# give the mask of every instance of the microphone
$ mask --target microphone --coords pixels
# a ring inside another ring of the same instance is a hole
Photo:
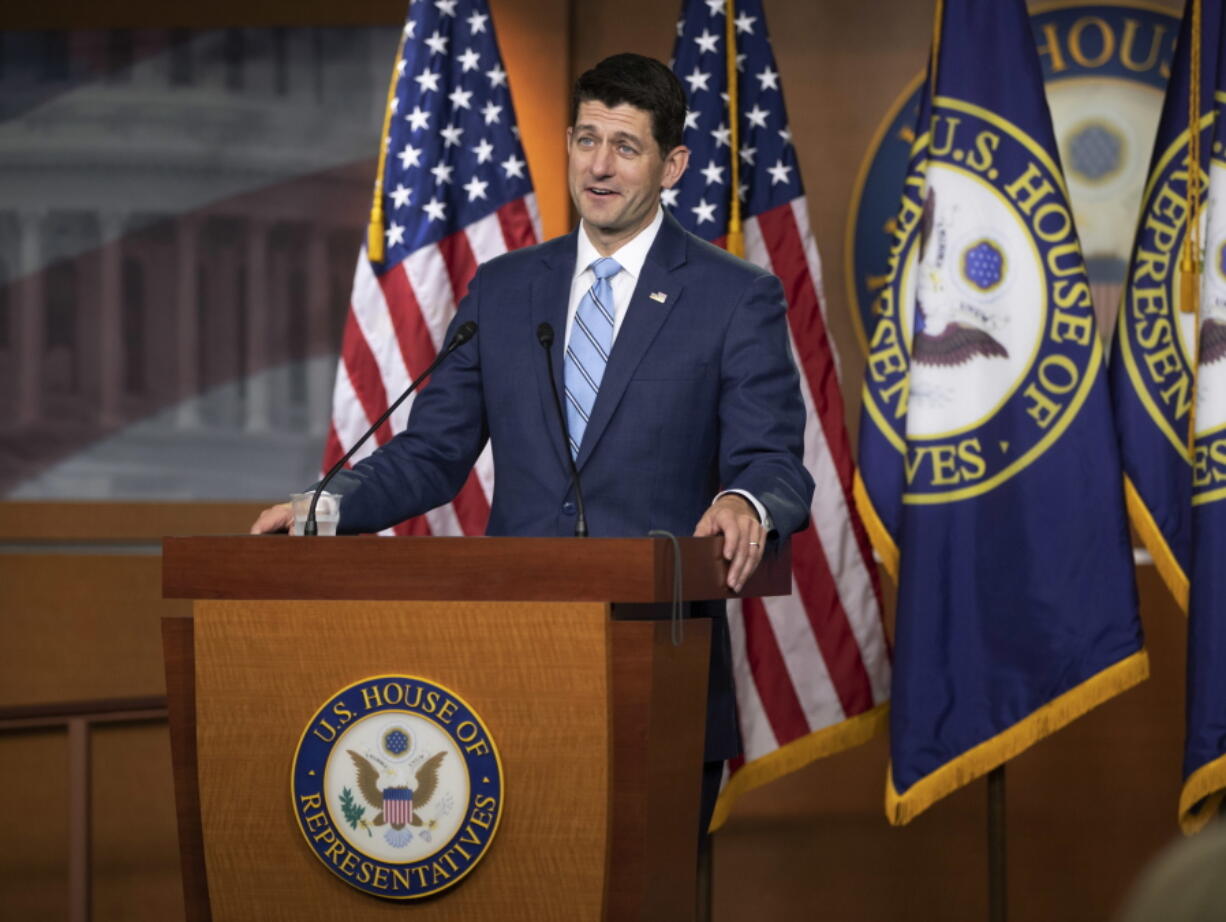
[[[576,499],[577,513],[574,535],[585,539],[588,535],[584,504],[577,467],[570,446],[570,439],[566,419],[559,396],[553,369],[551,350],[554,340],[554,330],[548,322],[542,322],[537,329],[537,338],[545,352],[549,377],[555,408],[562,431],[564,452],[568,461]]]
[[[444,360],[449,355],[472,338],[477,332],[477,323],[468,320],[458,328],[450,341],[422,374],[418,376],[400,396],[386,410],[336,463],[321,480],[312,497],[306,520],[303,527],[303,536],[317,536],[316,508],[320,496],[327,485],[351,458],[358,448],[366,442],[392,414]]]

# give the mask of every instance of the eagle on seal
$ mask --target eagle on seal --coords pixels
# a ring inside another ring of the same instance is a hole
[[[1226,322],[1215,319],[1209,318],[1204,321],[1201,329],[1200,352],[1200,364],[1207,365],[1226,359]]]
[[[396,769],[381,771],[366,758],[353,750],[346,750],[354,764],[357,775],[357,785],[362,795],[369,804],[379,811],[371,823],[375,826],[389,825],[398,831],[406,826],[423,826],[423,821],[416,811],[429,803],[437,788],[439,765],[447,752],[441,751],[427,759],[418,770],[411,785]]]
[[[965,364],[977,356],[1009,358],[1007,349],[986,330],[967,322],[967,317],[982,316],[983,312],[961,302],[943,279],[949,270],[944,225],[936,216],[936,191],[929,188],[921,218],[920,254],[921,270],[931,282],[926,293],[922,289],[917,295],[917,328],[913,336],[912,351],[913,360],[920,365],[949,367]]]

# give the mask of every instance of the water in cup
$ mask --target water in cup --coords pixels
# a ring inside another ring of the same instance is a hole
[[[322,536],[336,535],[341,495],[325,492],[320,495],[316,508],[317,535]],[[302,535],[313,495],[313,492],[291,494],[291,503],[294,517],[293,534]]]

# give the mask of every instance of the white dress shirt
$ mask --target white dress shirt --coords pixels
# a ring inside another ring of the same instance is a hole
[[[663,209],[659,207],[651,223],[610,255],[622,268],[609,280],[612,292],[614,316],[613,339],[615,343],[648,253],[658,233],[663,220]],[[590,240],[584,222],[581,220],[577,241],[575,272],[572,281],[566,319],[565,342],[569,343],[576,314],[581,300],[595,282],[595,275],[590,266],[602,256]],[[728,493],[736,493],[751,503],[765,529],[769,532],[773,526],[765,507],[749,492],[739,489],[720,492],[715,499]]]
[[[614,316],[613,340],[615,341],[648,253],[657,235],[663,219],[662,209],[658,209],[651,223],[611,255],[622,269],[609,280],[612,289]],[[565,333],[565,343],[569,341],[578,307],[583,297],[595,283],[595,275],[590,266],[602,256],[588,237],[585,224],[581,221],[578,235],[576,264],[570,292]]]

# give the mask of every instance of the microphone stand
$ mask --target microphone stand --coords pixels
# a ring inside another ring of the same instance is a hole
[[[451,340],[422,374],[418,376],[400,396],[387,409],[336,463],[321,480],[312,497],[306,520],[303,527],[303,536],[317,536],[316,507],[321,494],[326,486],[351,458],[358,448],[366,442],[390,416],[442,362],[449,355],[462,345],[470,340],[477,332],[477,323],[468,320],[458,328]]]
[[[585,539],[588,535],[584,504],[577,467],[571,449],[568,428],[555,380],[551,349],[554,339],[554,331],[550,323],[544,322],[537,327],[537,337],[545,352],[551,389],[563,436],[563,448],[569,465],[576,498],[577,515],[574,535]]]

